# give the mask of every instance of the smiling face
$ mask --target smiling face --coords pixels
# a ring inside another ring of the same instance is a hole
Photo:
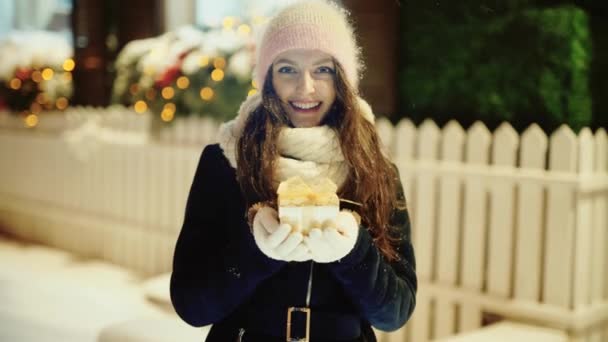
[[[272,82],[274,89],[280,100],[283,108],[294,127],[312,127],[320,125],[330,109],[336,98],[335,82],[334,78],[335,72],[335,66],[331,56],[318,50],[300,49],[294,49],[282,53],[277,56],[272,66]]]

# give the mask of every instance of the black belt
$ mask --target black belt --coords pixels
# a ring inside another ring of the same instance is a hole
[[[264,339],[252,338],[257,335],[263,335],[276,337],[288,342],[336,341],[345,341],[358,339],[361,335],[361,321],[359,316],[353,314],[316,311],[310,308],[314,262],[311,261],[305,307],[292,307],[284,308],[276,307],[250,308],[246,314],[245,325],[239,332],[242,341],[262,341]]]
[[[353,314],[324,312],[306,308],[302,310],[298,308],[273,309],[266,308],[250,311],[245,323],[243,341],[255,340],[250,337],[257,336],[273,336],[278,338],[283,341],[287,341],[288,317],[290,317],[290,333],[291,341],[298,341],[304,339],[307,334],[307,324],[310,328],[310,333],[309,340],[313,342],[318,341],[340,341],[357,340],[361,335],[361,321],[359,316]]]

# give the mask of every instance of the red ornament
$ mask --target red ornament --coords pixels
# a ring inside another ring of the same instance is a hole
[[[172,84],[181,74],[181,67],[185,58],[192,50],[188,50],[183,52],[179,54],[178,58],[175,64],[167,69],[161,74],[159,76],[156,80],[154,85],[157,89],[161,89]]]
[[[28,68],[18,68],[15,72],[15,77],[23,81],[30,78],[32,71],[32,69]]]
[[[176,78],[180,75],[180,67],[179,65],[176,65],[169,67],[165,72],[160,75],[155,82],[155,86],[157,89],[161,89],[169,85],[174,82]]]

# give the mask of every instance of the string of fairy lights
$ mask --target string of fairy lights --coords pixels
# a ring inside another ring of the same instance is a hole
[[[73,87],[73,72],[76,66],[76,62],[72,57],[64,60],[61,66],[51,67],[47,66],[41,67],[32,66],[16,68],[13,77],[5,81],[5,87],[8,92],[7,96],[12,100],[18,99],[22,108],[18,110],[9,106],[9,110],[19,113],[23,117],[24,127],[33,128],[39,124],[39,116],[43,111],[54,110],[64,111],[70,104],[70,98]],[[203,55],[198,58],[198,68],[211,70],[208,76],[210,82],[201,86],[187,75],[181,72],[173,81],[159,89],[152,86],[145,89],[138,83],[129,84],[128,92],[133,99],[130,107],[138,114],[143,114],[151,110],[152,103],[162,99],[162,106],[158,115],[163,122],[171,122],[175,117],[180,106],[175,103],[177,92],[194,91],[203,102],[210,103],[216,100],[218,96],[217,86],[224,81],[228,73],[227,68],[228,62],[224,56],[211,56]],[[220,29],[236,32],[240,36],[247,37],[251,35],[254,27],[264,24],[268,19],[260,16],[254,16],[249,24],[240,22],[239,18],[228,16],[223,19]],[[250,95],[258,92],[258,86],[252,79],[249,84],[249,89],[244,91]],[[157,70],[146,69],[142,72],[152,77],[158,76]],[[64,88],[57,90],[48,91],[51,86]],[[62,81],[49,86],[44,83]],[[138,96],[143,90],[143,96]]]
[[[159,114],[161,120],[165,122],[170,122],[175,119],[177,107],[173,100],[176,94],[176,89],[184,91],[196,87],[187,75],[179,75],[172,84],[162,87],[160,91],[152,87],[145,91],[144,98],[134,101],[132,107],[135,112],[139,114],[143,114],[150,110],[150,102],[157,100],[159,95],[165,101]],[[227,60],[221,56],[213,57],[204,55],[198,58],[198,66],[202,69],[212,66],[213,68],[208,77],[214,82],[196,89],[201,100],[207,102],[213,102],[217,95],[213,85],[223,81],[226,75]],[[229,16],[224,18],[222,22],[223,30],[235,30],[239,35],[248,36],[252,34],[252,27],[245,23],[240,23],[238,18]],[[141,91],[139,83],[134,83],[129,86],[129,92],[132,96],[136,96]],[[252,25],[256,26],[264,24],[267,20],[265,17],[257,16],[252,18]],[[258,90],[256,82],[252,80],[248,91],[248,95],[255,94]],[[156,72],[152,69],[147,69],[143,72],[152,75]]]
[[[39,116],[42,111],[56,109],[62,111],[66,109],[69,105],[68,95],[61,95],[53,99],[45,89],[45,82],[53,81],[55,78],[59,78],[71,88],[73,79],[72,72],[76,65],[74,59],[68,58],[63,63],[60,69],[54,69],[50,67],[36,68],[17,68],[12,79],[6,80],[6,87],[11,91],[7,96],[18,96],[22,95],[27,96],[31,93],[37,93],[26,110],[21,111],[23,118],[25,127],[32,128],[37,126],[39,122]]]

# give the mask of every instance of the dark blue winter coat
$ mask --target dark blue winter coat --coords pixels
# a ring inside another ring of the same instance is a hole
[[[285,342],[287,307],[305,305],[311,262],[283,262],[268,258],[257,247],[247,222],[245,204],[235,173],[218,144],[204,148],[189,194],[183,226],[176,245],[171,280],[171,299],[176,312],[184,321],[193,326],[214,325],[206,341],[234,342],[241,328],[245,329],[244,341],[260,340],[271,341],[273,336]],[[311,300],[311,342],[340,340],[375,341],[370,325],[385,331],[393,331],[403,326],[414,310],[417,285],[414,254],[410,237],[410,223],[407,210],[396,210],[390,222],[400,240],[397,250],[401,256],[398,261],[389,263],[374,245],[368,230],[362,226],[355,247],[347,256],[336,262],[324,264],[314,262]],[[295,315],[293,326],[294,334],[303,334],[303,315]],[[398,198],[403,199],[403,190],[400,181],[397,188]]]

